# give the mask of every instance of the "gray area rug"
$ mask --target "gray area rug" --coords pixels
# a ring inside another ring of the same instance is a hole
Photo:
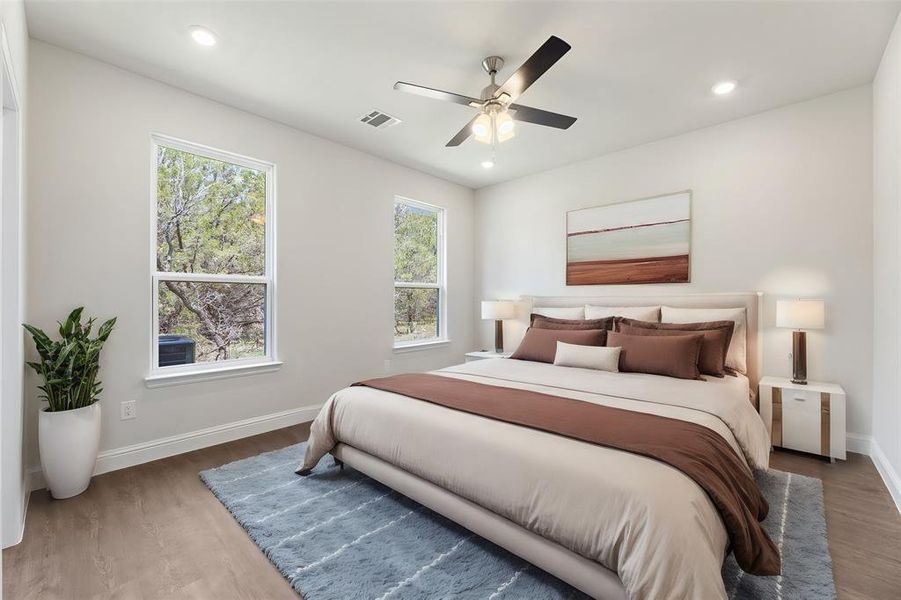
[[[461,599],[541,599],[586,598],[583,594],[513,555],[352,469],[340,470],[325,458],[309,477],[300,477],[293,473],[305,451],[303,443],[201,472],[200,476],[297,592],[307,600],[456,598]],[[722,571],[729,599],[835,599],[831,562],[827,546],[821,482],[817,479],[775,471],[759,475],[758,482],[771,507],[764,527],[783,552],[783,577],[759,577],[743,574],[730,555]]]

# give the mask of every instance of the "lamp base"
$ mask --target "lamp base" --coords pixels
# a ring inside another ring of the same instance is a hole
[[[806,332],[802,331],[793,331],[793,350],[792,354],[793,364],[793,375],[791,380],[793,384],[807,385],[806,358]]]
[[[495,352],[499,354],[503,353],[504,342],[503,341],[503,321],[499,319],[495,321]]]

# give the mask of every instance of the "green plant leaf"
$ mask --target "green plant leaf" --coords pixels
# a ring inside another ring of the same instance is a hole
[[[79,324],[80,326],[81,315],[83,311],[83,307],[78,307],[71,312],[64,323],[60,324],[59,332],[61,337],[65,338],[69,337]]]
[[[103,389],[97,379],[101,349],[116,323],[115,318],[106,321],[98,331],[98,339],[89,338],[97,319],[91,317],[82,325],[83,306],[73,310],[59,326],[60,340],[52,340],[42,329],[23,323],[24,328],[31,334],[41,361],[26,361],[26,365],[40,375],[45,382],[37,388],[43,393],[38,397],[47,402],[49,411],[61,411],[75,409],[94,404]]]
[[[98,335],[96,339],[101,342],[105,342],[108,338],[114,328],[117,318],[113,318],[108,320],[102,324],[98,330]],[[99,353],[99,346],[98,351]]]
[[[54,343],[47,334],[37,327],[27,324],[23,324],[23,327],[31,334],[36,347],[42,358],[46,358],[52,350]]]

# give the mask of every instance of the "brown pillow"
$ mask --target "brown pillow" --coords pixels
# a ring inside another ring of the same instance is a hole
[[[732,328],[727,331],[722,328],[703,330],[694,330],[647,328],[621,323],[619,327],[620,332],[630,335],[653,336],[665,336],[688,335],[696,333],[702,334],[703,338],[698,363],[698,367],[701,373],[717,377],[723,377],[725,373],[725,353],[723,349],[727,350]]]
[[[651,336],[629,335],[618,332],[608,332],[606,345],[613,347],[617,346],[621,347],[619,371],[656,374],[685,379],[700,379],[698,361],[703,337],[702,333],[670,336]]]
[[[520,345],[510,358],[540,362],[553,363],[556,352],[557,341],[578,345],[597,346],[603,346],[605,341],[607,332],[603,330],[558,330],[529,327]]]
[[[614,325],[614,317],[587,320],[585,319],[564,319],[548,317],[538,314],[533,313],[530,318],[531,326],[538,329],[573,330],[612,330]]]

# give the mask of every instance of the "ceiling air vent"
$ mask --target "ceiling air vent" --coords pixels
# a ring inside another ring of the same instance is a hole
[[[402,120],[377,110],[373,110],[358,119],[363,123],[378,129],[384,129],[400,123]]]

